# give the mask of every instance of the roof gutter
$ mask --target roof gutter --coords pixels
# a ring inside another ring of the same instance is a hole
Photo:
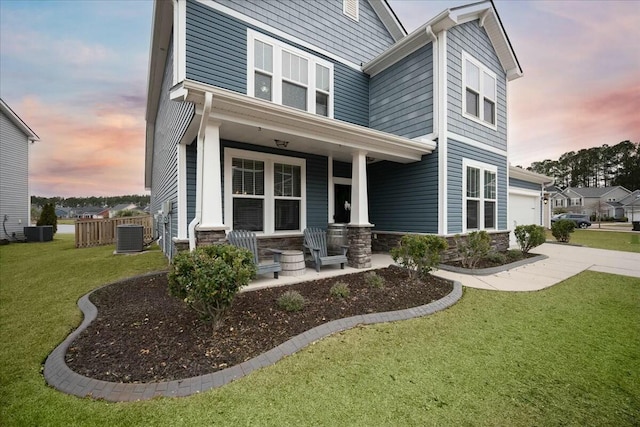
[[[419,161],[422,155],[429,154],[437,147],[433,141],[424,142],[418,141],[338,120],[312,114],[224,89],[189,80],[185,80],[173,88],[170,94],[171,99],[176,100],[193,102],[201,105],[206,101],[204,95],[210,92],[216,100],[211,109],[218,119],[225,120],[238,121],[243,117],[262,120],[262,126],[272,123],[277,123],[280,129],[285,129],[296,134],[310,136],[326,142],[356,149],[370,148],[379,152],[404,158],[411,161]]]

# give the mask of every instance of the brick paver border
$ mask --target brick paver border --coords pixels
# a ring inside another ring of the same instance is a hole
[[[325,323],[296,336],[268,351],[238,365],[209,374],[180,380],[135,384],[115,383],[88,378],[73,371],[66,365],[65,356],[68,348],[75,339],[97,316],[97,309],[89,300],[91,292],[79,299],[78,305],[84,315],[83,323],[63,341],[47,358],[44,365],[44,376],[47,383],[60,391],[80,397],[89,397],[113,402],[147,400],[158,396],[169,397],[178,397],[187,396],[222,386],[246,375],[255,370],[275,364],[279,360],[302,349],[315,341],[335,333],[349,329],[361,324],[372,324],[402,320],[429,315],[447,308],[457,302],[462,296],[462,284],[454,281],[454,287],[451,293],[441,299],[428,304],[403,310],[354,316]]]
[[[545,255],[537,255],[532,257],[501,266],[495,267],[476,269],[472,269],[452,266],[444,264],[439,264],[438,269],[455,273],[457,273],[478,276],[482,276],[491,275],[510,270],[514,268],[540,261],[549,258]]]

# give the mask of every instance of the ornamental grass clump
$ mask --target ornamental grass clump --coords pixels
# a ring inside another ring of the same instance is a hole
[[[491,251],[486,255],[485,260],[486,260],[491,263],[497,265],[503,265],[507,263],[507,257],[504,253],[496,251]]]
[[[456,243],[456,248],[457,252],[460,257],[462,266],[471,269],[475,268],[479,261],[486,257],[491,250],[491,238],[485,230],[468,233],[466,240],[462,239],[460,235],[456,235],[454,239]]]
[[[283,293],[277,300],[277,306],[282,310],[289,312],[295,312],[300,311],[303,309],[306,302],[305,298],[297,291],[293,290],[290,290]]]
[[[530,225],[520,225],[515,228],[514,233],[518,244],[523,254],[526,255],[533,248],[545,243],[546,239],[546,235],[544,227],[538,225],[532,224]]]
[[[221,326],[225,315],[238,291],[249,283],[256,273],[252,252],[248,250],[229,245],[212,245],[198,248],[191,252],[179,253],[174,259],[168,277],[168,285],[170,294],[184,300],[190,308],[197,312],[204,321],[211,322],[214,331]]]
[[[342,282],[338,282],[331,287],[329,292],[332,297],[343,299],[346,298],[350,295],[350,291],[348,286],[346,283]]]
[[[552,224],[551,230],[553,235],[557,241],[561,242],[568,243],[570,239],[570,234],[574,232],[575,227],[575,223],[573,221],[566,219],[562,219]]]
[[[379,289],[384,287],[385,283],[385,279],[381,276],[379,276],[375,271],[371,271],[366,273],[365,274],[365,281],[369,287]]]
[[[391,255],[394,261],[409,271],[410,280],[415,280],[419,278],[424,277],[434,268],[439,264],[442,253],[446,250],[448,246],[445,239],[437,236],[429,235],[404,235],[397,246],[391,249]]]

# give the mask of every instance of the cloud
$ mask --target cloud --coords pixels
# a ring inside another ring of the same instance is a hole
[[[70,111],[63,105],[51,105],[34,96],[27,96],[15,107],[18,113],[36,132],[42,140],[31,147],[30,158],[30,177],[32,194],[46,196],[76,196],[134,194],[144,192],[144,119],[136,112],[105,104],[90,106],[80,113]]]

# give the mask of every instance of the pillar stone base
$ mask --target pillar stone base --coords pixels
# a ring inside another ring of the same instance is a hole
[[[371,227],[348,226],[347,235],[348,233],[348,243],[349,249],[347,253],[348,265],[351,267],[360,269],[371,267]]]
[[[174,245],[177,253],[189,251],[189,240],[187,239],[179,239],[174,237],[173,240]]]
[[[222,244],[226,243],[226,234],[224,229],[220,230],[196,230],[196,247],[206,246],[218,244]]]

